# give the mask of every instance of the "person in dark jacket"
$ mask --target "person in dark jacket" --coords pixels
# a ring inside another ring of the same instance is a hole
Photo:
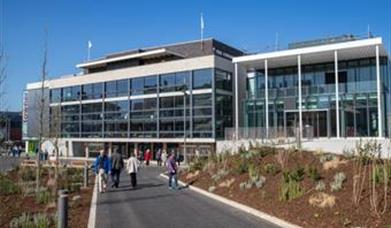
[[[99,192],[101,193],[106,192],[107,188],[107,176],[109,173],[111,169],[111,163],[104,150],[100,150],[100,155],[96,158],[95,163],[95,172],[97,176],[98,174],[98,180]]]
[[[169,181],[168,186],[169,184],[169,189],[174,189],[176,190],[178,185],[177,180],[177,167],[176,163],[175,154],[173,153],[171,153],[167,161],[167,165],[169,177]]]
[[[112,187],[118,188],[119,187],[120,177],[121,172],[124,166],[124,164],[122,156],[118,151],[118,149],[117,147],[114,151],[114,152],[111,157],[111,173],[113,182]]]

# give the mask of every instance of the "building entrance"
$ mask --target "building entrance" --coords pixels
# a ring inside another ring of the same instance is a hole
[[[329,137],[330,134],[329,129],[329,110],[325,109],[323,110],[308,110],[302,111],[303,133],[303,137]],[[287,136],[294,136],[294,131],[299,125],[299,110],[288,110],[290,111],[285,111],[284,116],[285,119],[284,124],[284,128],[286,132]]]

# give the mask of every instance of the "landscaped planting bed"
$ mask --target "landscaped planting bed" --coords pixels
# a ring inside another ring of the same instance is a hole
[[[35,169],[27,167],[19,167],[14,170],[4,173],[0,173],[0,227],[56,227],[56,198],[54,192],[54,179],[53,168],[43,168],[41,175],[41,187],[38,195],[35,191]],[[68,223],[69,227],[87,227],[93,186],[92,184],[86,189],[81,188],[83,182],[82,169],[69,169],[61,168],[59,171],[59,182],[58,180],[59,189],[69,189],[68,201],[69,209],[68,213],[69,218]],[[91,176],[90,180],[95,180]]]
[[[188,169],[180,174],[181,180],[192,185],[225,197],[301,226],[308,227],[386,227],[391,226],[391,164],[389,160],[378,159],[379,145],[375,142],[359,143],[354,151],[345,151],[344,156],[340,156],[324,153],[320,151],[316,152],[299,151],[294,149],[279,149],[268,147],[253,147],[248,150],[242,149],[240,153],[232,155],[227,153],[205,160],[200,159],[193,162]]]

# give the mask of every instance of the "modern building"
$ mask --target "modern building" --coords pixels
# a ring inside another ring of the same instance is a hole
[[[54,134],[61,139],[62,147],[60,154],[71,156],[94,156],[99,148],[106,147],[110,152],[116,147],[123,153],[130,153],[135,147],[155,151],[159,148],[168,150],[179,149],[183,153],[184,144],[189,154],[197,148],[200,152],[214,150],[216,140],[224,138],[224,128],[233,127],[233,67],[232,58],[244,54],[239,50],[213,39],[207,39],[156,47],[139,49],[108,55],[102,58],[77,64],[82,73],[27,85],[24,98],[24,138],[28,143],[36,145],[40,130],[39,122],[41,89],[43,83],[45,100],[44,134],[51,138]],[[52,131],[60,126],[57,134]],[[26,146],[34,150],[32,146]]]
[[[22,138],[22,113],[20,112],[16,112],[6,111],[4,112],[0,112],[0,140],[3,140],[12,142],[16,142],[20,143]]]
[[[290,137],[297,133],[293,129],[299,129],[298,134],[305,137],[309,135],[315,138],[325,138],[329,139],[370,137],[383,138],[389,135],[387,118],[390,111],[390,65],[386,50],[381,38],[371,38],[359,39],[355,36],[348,35],[337,37],[290,44],[288,49],[237,57],[233,59],[236,71],[235,75],[236,81],[235,90],[238,95],[235,100],[236,114],[234,130],[239,133],[241,129],[262,128],[264,133],[263,137]],[[243,137],[238,133],[235,137]],[[310,129],[308,133],[305,129]]]
[[[61,140],[63,152],[70,156],[94,156],[98,148],[106,147],[111,152],[115,146],[124,153],[129,153],[135,148],[156,150],[160,148],[169,150],[176,149],[181,153],[187,151],[190,155],[196,149],[204,153],[231,147],[230,142],[240,139],[303,138],[318,139],[308,144],[311,148],[320,147],[331,152],[335,150],[341,152],[348,141],[352,147],[360,137],[383,139],[389,135],[390,97],[390,61],[381,37],[360,39],[349,34],[337,37],[293,43],[289,45],[288,49],[256,54],[247,54],[214,39],[188,42],[116,53],[76,65],[82,72],[76,75],[62,77],[44,82],[44,113],[45,125],[42,129],[46,135],[53,135],[53,129],[59,129],[56,134]],[[26,147],[34,150],[39,129],[40,99],[42,82],[27,84],[24,100],[23,129],[24,137],[30,145]]]

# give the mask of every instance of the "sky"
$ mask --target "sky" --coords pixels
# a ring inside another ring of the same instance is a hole
[[[5,105],[2,110],[18,111],[22,110],[22,95],[27,83],[39,81],[45,43],[45,29],[47,33],[48,63],[47,67],[49,78],[54,78],[64,75],[78,73],[75,65],[86,60],[88,39],[92,41],[91,58],[98,58],[111,53],[131,49],[200,39],[200,15],[202,12],[205,24],[204,37],[212,37],[249,52],[260,52],[271,51],[275,46],[277,39],[279,48],[285,48],[291,42],[307,40],[347,34],[366,36],[369,29],[373,35],[382,37],[386,47],[390,51],[391,31],[391,0],[277,0],[264,1],[258,0],[227,0],[223,1],[211,0],[207,1],[185,0],[138,1],[104,0],[0,0],[0,39],[7,57],[6,62],[7,79],[5,83]]]

